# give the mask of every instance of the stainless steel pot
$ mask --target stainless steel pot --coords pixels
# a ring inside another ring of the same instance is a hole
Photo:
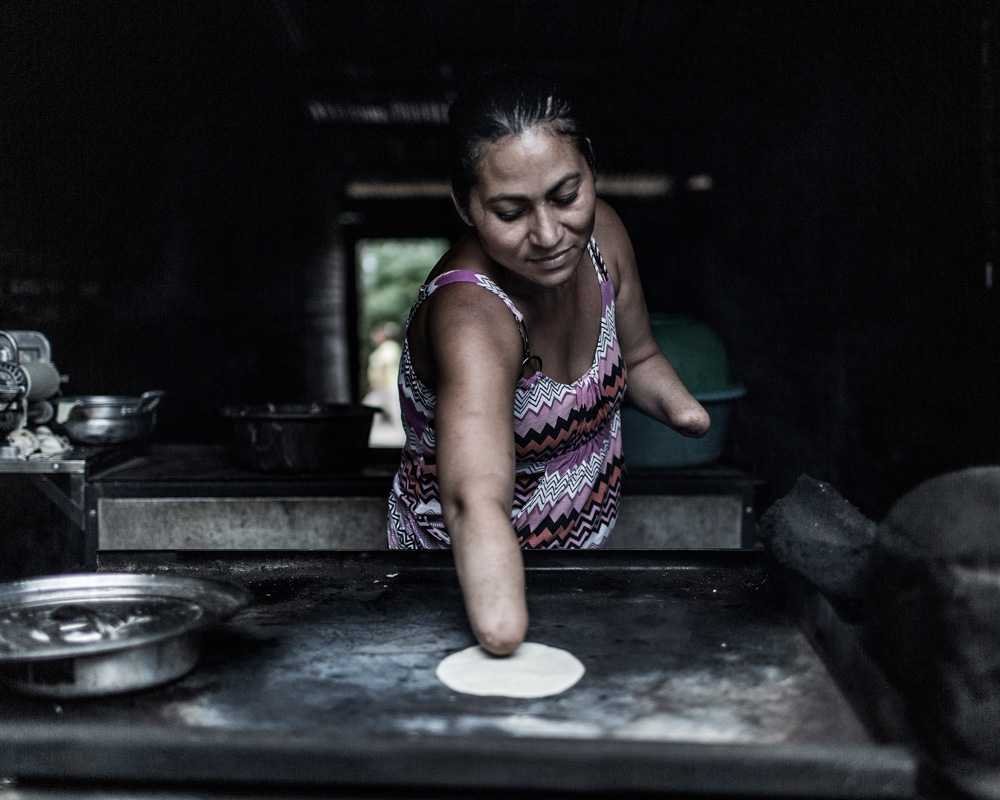
[[[80,445],[106,445],[137,441],[150,435],[155,427],[156,417],[155,410],[166,393],[162,391],[150,391],[138,396],[95,395],[62,398],[57,401],[54,425],[58,431],[65,434],[72,443]]]
[[[37,578],[0,586],[0,679],[17,690],[32,694],[62,698],[111,694],[147,688],[175,680],[194,668],[199,656],[199,633],[231,616],[251,601],[247,589],[223,582],[164,575],[98,573]]]

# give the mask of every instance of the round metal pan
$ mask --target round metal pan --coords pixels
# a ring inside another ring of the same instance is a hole
[[[56,403],[56,415],[54,424],[57,430],[67,436],[73,444],[94,446],[119,444],[138,441],[150,435],[155,427],[157,406],[166,393],[156,390],[137,396],[99,395],[60,398]]]
[[[0,680],[15,689],[37,695],[65,698],[119,693],[152,687],[177,679],[194,667],[199,655],[198,638],[201,632],[235,614],[251,601],[247,589],[219,581],[164,575],[100,573],[45,577],[0,585]]]

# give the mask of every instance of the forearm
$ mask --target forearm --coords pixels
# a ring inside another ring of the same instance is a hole
[[[501,504],[479,502],[471,506],[457,505],[445,518],[451,540],[456,568],[470,625],[477,640],[483,648],[496,655],[506,655],[513,652],[523,642],[528,626],[523,559],[509,517]]]
[[[659,355],[653,355],[634,365],[629,365],[627,396],[630,404],[645,414],[671,427],[686,436],[701,437],[708,431],[710,420],[706,411],[690,392],[666,357]]]
[[[523,641],[527,628],[524,573],[520,550],[510,519],[515,477],[515,453],[513,423],[514,392],[523,356],[523,344],[510,310],[495,296],[471,285],[456,283],[443,288],[427,301],[435,312],[428,318],[427,327],[437,400],[436,413],[437,471],[445,526],[451,541],[457,571],[471,628],[482,647],[498,656],[512,653]]]

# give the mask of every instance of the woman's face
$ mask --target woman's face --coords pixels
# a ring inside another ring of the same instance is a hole
[[[554,133],[548,127],[536,127],[519,136],[510,136],[486,146],[480,161],[478,182],[471,190],[468,215],[463,213],[466,222],[474,227],[488,256],[499,265],[529,283],[543,287],[559,286],[571,277],[585,252],[594,227],[596,198],[593,175],[586,161],[572,140]]]

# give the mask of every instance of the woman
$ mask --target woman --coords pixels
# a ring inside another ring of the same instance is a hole
[[[497,656],[512,653],[524,639],[528,624],[521,548],[602,547],[613,529],[618,509],[623,464],[619,412],[628,376],[629,401],[646,414],[691,437],[703,436],[710,418],[685,387],[652,336],[631,242],[617,214],[595,194],[594,154],[571,105],[558,88],[538,76],[493,75],[455,101],[450,112],[453,201],[469,229],[432,270],[408,317],[399,383],[407,440],[390,499],[389,547],[452,548],[469,621],[480,646]]]

